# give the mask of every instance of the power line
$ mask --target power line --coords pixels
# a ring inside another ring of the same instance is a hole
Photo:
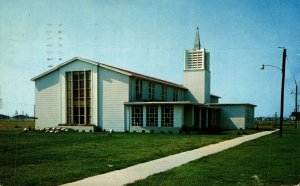
[[[297,85],[297,82],[295,76],[293,72],[290,64],[288,59],[288,55],[287,57],[287,61],[291,72],[292,73],[293,79],[296,85]]]
[[[279,33],[277,24],[276,23],[272,13],[271,12],[270,7],[268,2],[266,0],[267,8],[268,12],[271,18],[274,29],[280,41],[282,46],[285,46],[283,41]]]

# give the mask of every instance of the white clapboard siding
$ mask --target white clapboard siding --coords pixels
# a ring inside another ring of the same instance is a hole
[[[106,130],[113,129],[116,131],[125,131],[124,120],[124,102],[129,102],[129,77],[126,75],[100,67],[98,71],[98,75],[99,79],[98,78],[99,86],[98,92],[99,118],[98,118],[100,125],[100,127]]]
[[[222,117],[222,123],[221,127],[224,129],[241,129],[239,128],[245,129],[245,106],[241,105],[242,106],[233,105],[229,105],[227,106],[222,106],[222,114],[221,119]]]
[[[57,126],[60,122],[60,93],[59,74],[58,70],[55,71],[43,77],[36,80],[35,83],[35,103],[36,117],[38,118],[36,121],[36,129],[41,129],[41,128]]]

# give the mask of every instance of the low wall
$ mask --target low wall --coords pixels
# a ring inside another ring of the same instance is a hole
[[[131,126],[130,131],[130,132],[147,133],[180,133],[181,129],[182,128],[176,127],[145,127],[135,126]]]
[[[59,126],[61,127],[70,129],[80,132],[94,132],[94,126]]]

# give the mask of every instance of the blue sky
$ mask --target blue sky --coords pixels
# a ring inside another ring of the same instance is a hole
[[[108,1],[76,0],[33,0],[13,1],[0,0],[0,95],[3,100],[3,107],[0,111],[3,114],[13,115],[15,111],[33,114],[34,96],[34,83],[29,79],[49,69],[49,65],[57,65],[75,56],[86,58],[181,84],[183,80],[183,72],[184,50],[193,48],[195,29],[199,26],[201,45],[211,52],[211,92],[222,97],[220,103],[249,103],[256,104],[256,116],[271,116],[280,109],[280,92],[281,74],[279,70],[274,68],[267,68],[263,71],[259,70],[262,63],[281,67],[282,49],[277,48],[283,46],[287,48],[288,59],[286,69],[285,113],[287,117],[294,108],[294,95],[289,94],[295,87],[292,71],[297,81],[300,77],[300,0],[198,0],[194,1],[178,0],[112,0]]]

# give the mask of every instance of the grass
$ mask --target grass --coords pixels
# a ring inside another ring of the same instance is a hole
[[[0,120],[0,131],[19,131],[25,128],[29,128],[34,129],[34,121],[32,120]]]
[[[292,127],[285,126],[283,132],[283,137],[280,139],[278,132],[243,144],[228,150],[194,161],[177,168],[172,169],[166,172],[151,176],[144,180],[138,181],[130,185],[138,186],[139,185],[222,185],[297,185],[300,181],[300,129],[296,129]]]
[[[106,133],[60,133],[56,134],[42,133],[35,131],[30,131],[26,133],[21,133],[24,127],[33,128],[33,121],[0,121],[0,185],[56,185],[74,181],[87,177],[123,168],[140,163],[178,153],[221,141],[238,137],[237,131],[228,131],[216,134],[150,134],[128,133],[116,133],[109,137]],[[251,133],[254,131],[245,131]]]

